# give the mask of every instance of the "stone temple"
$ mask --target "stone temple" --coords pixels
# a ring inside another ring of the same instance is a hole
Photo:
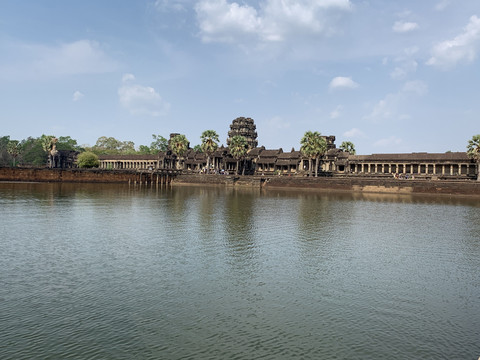
[[[228,132],[227,147],[221,146],[211,155],[211,164],[215,173],[223,171],[231,174],[238,172],[248,175],[311,176],[312,171],[317,170],[320,176],[328,176],[345,177],[354,176],[372,178],[388,178],[393,176],[403,178],[457,180],[475,179],[478,171],[474,160],[468,157],[466,152],[385,154],[359,155],[351,154],[336,147],[335,142],[335,135],[323,136],[327,144],[327,149],[318,162],[312,161],[298,150],[292,149],[286,152],[281,149],[267,149],[263,146],[258,146],[256,127],[252,118],[238,117],[232,121]],[[139,170],[176,169],[186,173],[203,173],[207,164],[207,155],[190,148],[184,156],[176,156],[171,149],[156,154],[142,155],[100,155],[100,169],[121,169],[135,171]],[[242,159],[235,159],[230,152],[228,147],[234,135],[241,135],[247,139],[248,151]]]
[[[247,141],[248,147],[250,149],[256,148],[258,145],[256,127],[252,118],[238,117],[232,121],[232,123],[230,126],[230,131],[228,132],[227,145],[228,146],[230,145],[231,139],[235,136],[239,135],[245,137]]]

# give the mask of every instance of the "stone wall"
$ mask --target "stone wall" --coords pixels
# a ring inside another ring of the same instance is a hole
[[[480,196],[480,182],[471,180],[459,181],[421,180],[397,180],[390,177],[381,179],[373,179],[353,177],[330,178],[288,177],[276,176],[272,177],[246,176],[204,175],[180,175],[175,178],[172,185],[218,185],[252,187],[262,187],[268,189],[283,188],[328,191],[349,191],[373,193],[408,194],[432,194],[463,195]]]
[[[301,178],[273,177],[265,181],[264,186],[268,188],[295,188],[325,190],[341,190],[367,192],[401,194],[436,194],[480,196],[480,182],[472,180],[456,181],[424,180],[399,180],[390,178],[380,179],[357,178],[353,177],[335,178]]]
[[[107,171],[96,169],[59,169],[37,168],[0,168],[0,181],[16,181],[39,182],[78,182],[101,183],[120,183],[140,181],[139,174],[133,172]]]

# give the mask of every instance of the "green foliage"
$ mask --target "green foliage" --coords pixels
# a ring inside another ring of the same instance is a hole
[[[236,135],[231,138],[231,139],[229,147],[230,152],[232,155],[237,161],[237,175],[239,172],[239,160],[246,155],[246,154],[248,150],[248,143],[245,137],[240,135]]]
[[[231,138],[231,139],[229,148],[230,152],[235,159],[239,159],[246,155],[248,148],[248,144],[246,139],[244,136],[236,135]]]
[[[202,144],[201,142],[201,147],[204,153],[211,155],[212,154],[216,151],[218,147],[219,137],[217,133],[213,130],[207,130],[202,133],[201,138]]]
[[[21,150],[21,156],[19,161],[22,165],[41,166],[45,166],[47,159],[47,155],[44,148],[44,138],[41,137],[39,138],[28,137],[20,142]]]
[[[141,145],[140,144],[139,149],[137,153],[142,154],[151,154],[151,150],[150,147],[149,147],[145,145]]]
[[[57,150],[81,151],[85,150],[79,146],[77,142],[77,140],[73,139],[69,136],[59,136],[56,145]]]
[[[0,166],[8,166],[10,163],[10,155],[7,150],[7,146],[10,141],[10,136],[2,136],[4,137],[0,137]]]
[[[219,137],[217,133],[213,130],[207,130],[202,133],[201,138],[202,141],[201,146],[202,152],[204,152],[207,156],[207,167],[209,170],[210,166],[211,157],[218,147]]]
[[[471,140],[468,141],[467,150],[467,155],[471,158],[477,160],[475,161],[480,161],[480,134],[478,135],[474,135]]]
[[[88,151],[79,154],[77,158],[77,166],[81,168],[90,168],[97,167],[101,164],[98,157],[95,153]]]
[[[116,139],[112,137],[107,137],[103,136],[98,138],[96,143],[91,149],[91,151],[98,155],[103,155],[103,154],[107,155],[128,154],[135,154],[135,149],[133,141],[121,141]]]
[[[152,134],[153,140],[154,140],[150,145],[150,153],[153,154],[155,153],[167,151],[168,147],[168,140],[164,137],[160,135],[158,135]]]
[[[317,176],[318,164],[318,160],[326,151],[327,147],[326,140],[322,137],[320,133],[316,131],[315,132],[307,131],[302,138],[300,142],[301,146],[300,150],[304,156],[308,157],[310,162],[309,170],[311,175],[311,171],[312,167],[311,164],[314,158],[316,163],[315,168],[315,176]]]
[[[474,159],[477,163],[477,181],[480,181],[480,134],[476,135],[474,135],[471,140],[468,141],[467,150],[467,154],[470,158]]]
[[[198,144],[194,146],[193,149],[195,152],[199,153],[203,153],[203,151],[201,145]]]
[[[170,147],[173,153],[179,157],[183,157],[187,151],[189,146],[189,142],[186,137],[185,135],[179,134],[174,136],[174,137],[170,139]]]
[[[21,147],[20,149],[20,144],[18,140],[11,140],[7,145],[7,151],[11,156],[13,160],[13,165],[15,168],[15,162],[20,153]]]
[[[52,149],[54,144],[55,144],[56,140],[55,136],[42,134],[42,135],[39,140],[40,140],[41,145],[44,152],[48,154]]]
[[[343,141],[341,145],[340,146],[340,150],[350,153],[351,155],[355,155],[356,153],[355,147],[353,143],[349,141]]]
[[[314,159],[324,154],[327,147],[326,140],[322,137],[320,133],[316,131],[315,132],[307,131],[304,135],[301,140],[301,147],[300,151],[306,156]]]

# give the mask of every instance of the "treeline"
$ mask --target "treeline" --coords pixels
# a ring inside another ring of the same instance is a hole
[[[115,155],[138,154],[155,154],[161,151],[166,151],[168,146],[168,140],[164,137],[160,135],[152,135],[153,140],[149,146],[145,145],[140,145],[137,150],[133,141],[123,141],[110,137],[103,136],[98,139],[94,146],[84,145],[79,145],[77,141],[69,136],[60,136],[57,138],[51,135],[43,135],[39,137],[31,137],[21,140],[17,140],[11,139],[9,135],[0,137],[0,166],[44,166],[47,164],[49,152],[51,151],[51,139],[56,138],[55,142],[56,150],[61,151],[91,152],[97,155]]]

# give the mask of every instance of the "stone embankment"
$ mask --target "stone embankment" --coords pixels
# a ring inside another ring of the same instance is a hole
[[[144,172],[119,170],[83,169],[59,169],[37,168],[0,168],[0,181],[14,181],[37,182],[61,182],[84,183],[157,183],[162,184],[169,183],[174,176],[174,172],[156,172],[156,173],[145,171]]]
[[[348,191],[378,193],[401,194],[435,194],[480,196],[480,182],[472,180],[456,181],[430,180],[403,180],[388,178],[377,178],[379,179],[356,177],[332,177],[328,178],[324,177],[315,178],[305,177],[290,177],[274,176],[270,177],[244,176],[206,175],[179,175],[173,180],[172,184],[177,185],[219,185],[253,187],[260,187],[268,189],[300,189],[324,191]]]
[[[262,188],[269,189],[296,189],[326,191],[348,191],[372,193],[407,194],[434,194],[480,196],[480,182],[473,180],[452,181],[438,180],[404,180],[388,178],[372,178],[352,176],[348,177],[308,177],[256,176],[177,174],[173,171],[162,171],[164,172],[87,169],[58,169],[36,168],[0,168],[0,181],[53,182],[94,183],[164,184],[180,185],[195,185],[204,186],[213,185]]]

